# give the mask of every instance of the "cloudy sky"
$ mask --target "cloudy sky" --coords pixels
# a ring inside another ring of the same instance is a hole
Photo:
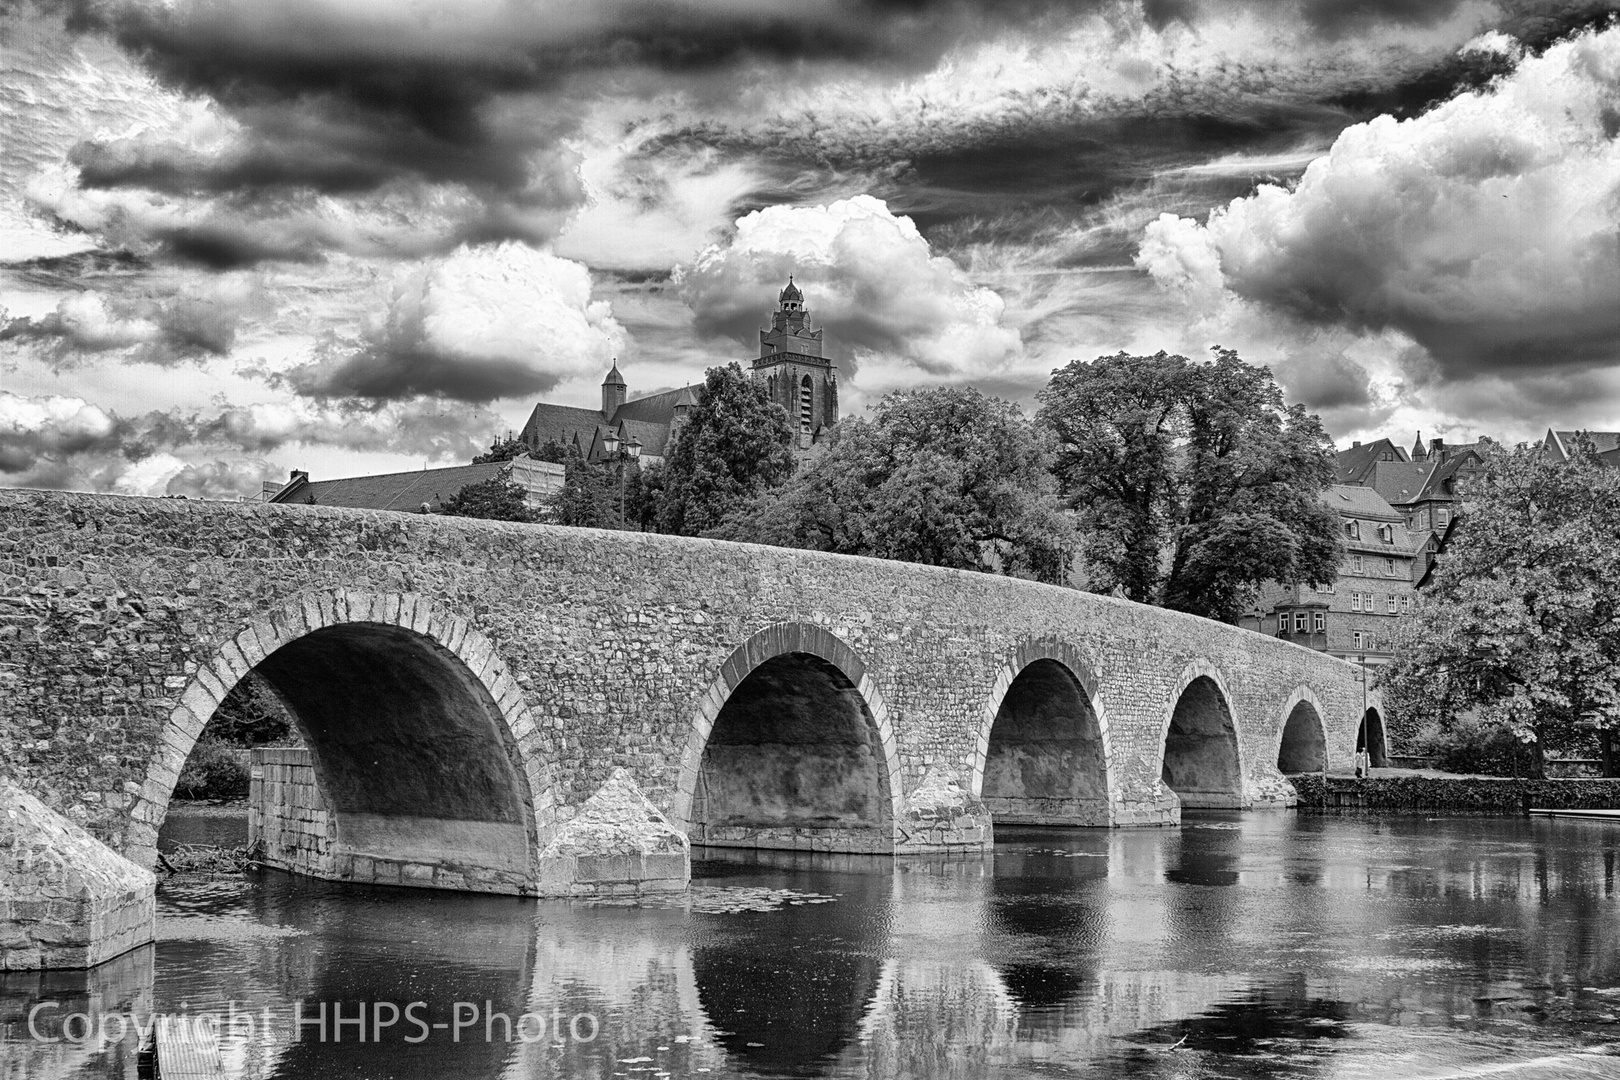
[[[543,399],[589,405],[613,356],[637,394],[694,381],[714,362],[753,357],[757,331],[791,271],[843,370],[847,413],[898,387],[966,383],[1027,404],[1058,365],[1107,353],[1230,347],[1271,369],[1339,437],[1533,437],[1550,425],[1620,430],[1620,24],[1613,4],[1513,0],[441,0],[9,0],[0,19],[0,484],[231,497],[300,467],[319,477],[461,462]]]

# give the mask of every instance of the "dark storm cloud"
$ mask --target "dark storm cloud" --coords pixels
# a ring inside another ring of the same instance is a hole
[[[1301,403],[1313,412],[1369,408],[1373,403],[1367,371],[1341,354],[1325,356],[1298,355],[1271,365],[1273,373],[1282,386],[1289,401]]]

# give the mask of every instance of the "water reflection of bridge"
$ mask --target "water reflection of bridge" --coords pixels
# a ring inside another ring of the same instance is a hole
[[[360,1071],[463,1076],[609,1075],[631,1058],[673,1073],[990,1076],[1008,1069],[1113,1057],[1241,1048],[1272,1039],[1330,1052],[1349,1043],[1354,1024],[1435,1025],[1494,1006],[1552,1007],[1574,987],[1620,983],[1620,930],[1611,917],[1619,839],[1581,824],[1481,824],[1477,840],[1417,820],[1369,826],[1327,820],[1292,822],[1282,818],[1196,820],[1179,832],[1007,831],[993,857],[917,859],[707,851],[697,898],[733,888],[821,891],[834,902],[704,914],[675,899],[669,907],[589,905],[355,888],[270,876],[226,907],[172,905],[154,970],[151,949],[90,973],[0,977],[0,1009],[10,1025],[3,1078],[123,1074],[124,1059],[68,1046],[28,1045],[18,1024],[45,992],[83,1009],[190,1010],[272,1004],[278,1022],[268,1036],[226,1048],[261,1075],[301,1076],[348,1060]],[[428,1000],[440,1019],[457,999],[511,1014],[594,1015],[601,1031],[593,1042],[484,1043],[481,1027],[457,1044],[442,1033],[422,1045],[341,1045],[291,1037],[287,1002]],[[1288,831],[1288,858],[1265,836]]]

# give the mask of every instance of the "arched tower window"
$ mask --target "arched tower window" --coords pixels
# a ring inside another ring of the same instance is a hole
[[[800,382],[799,408],[799,423],[802,432],[809,433],[813,430],[813,404],[814,392],[812,378],[807,373]]]

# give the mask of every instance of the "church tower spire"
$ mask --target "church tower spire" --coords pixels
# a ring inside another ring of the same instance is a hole
[[[806,449],[825,431],[838,422],[837,369],[823,354],[823,330],[810,328],[810,314],[802,291],[790,275],[789,282],[779,293],[777,310],[772,313],[770,327],[760,331],[760,354],[753,362],[753,375],[766,383],[771,399],[785,409],[796,427],[799,446]]]

